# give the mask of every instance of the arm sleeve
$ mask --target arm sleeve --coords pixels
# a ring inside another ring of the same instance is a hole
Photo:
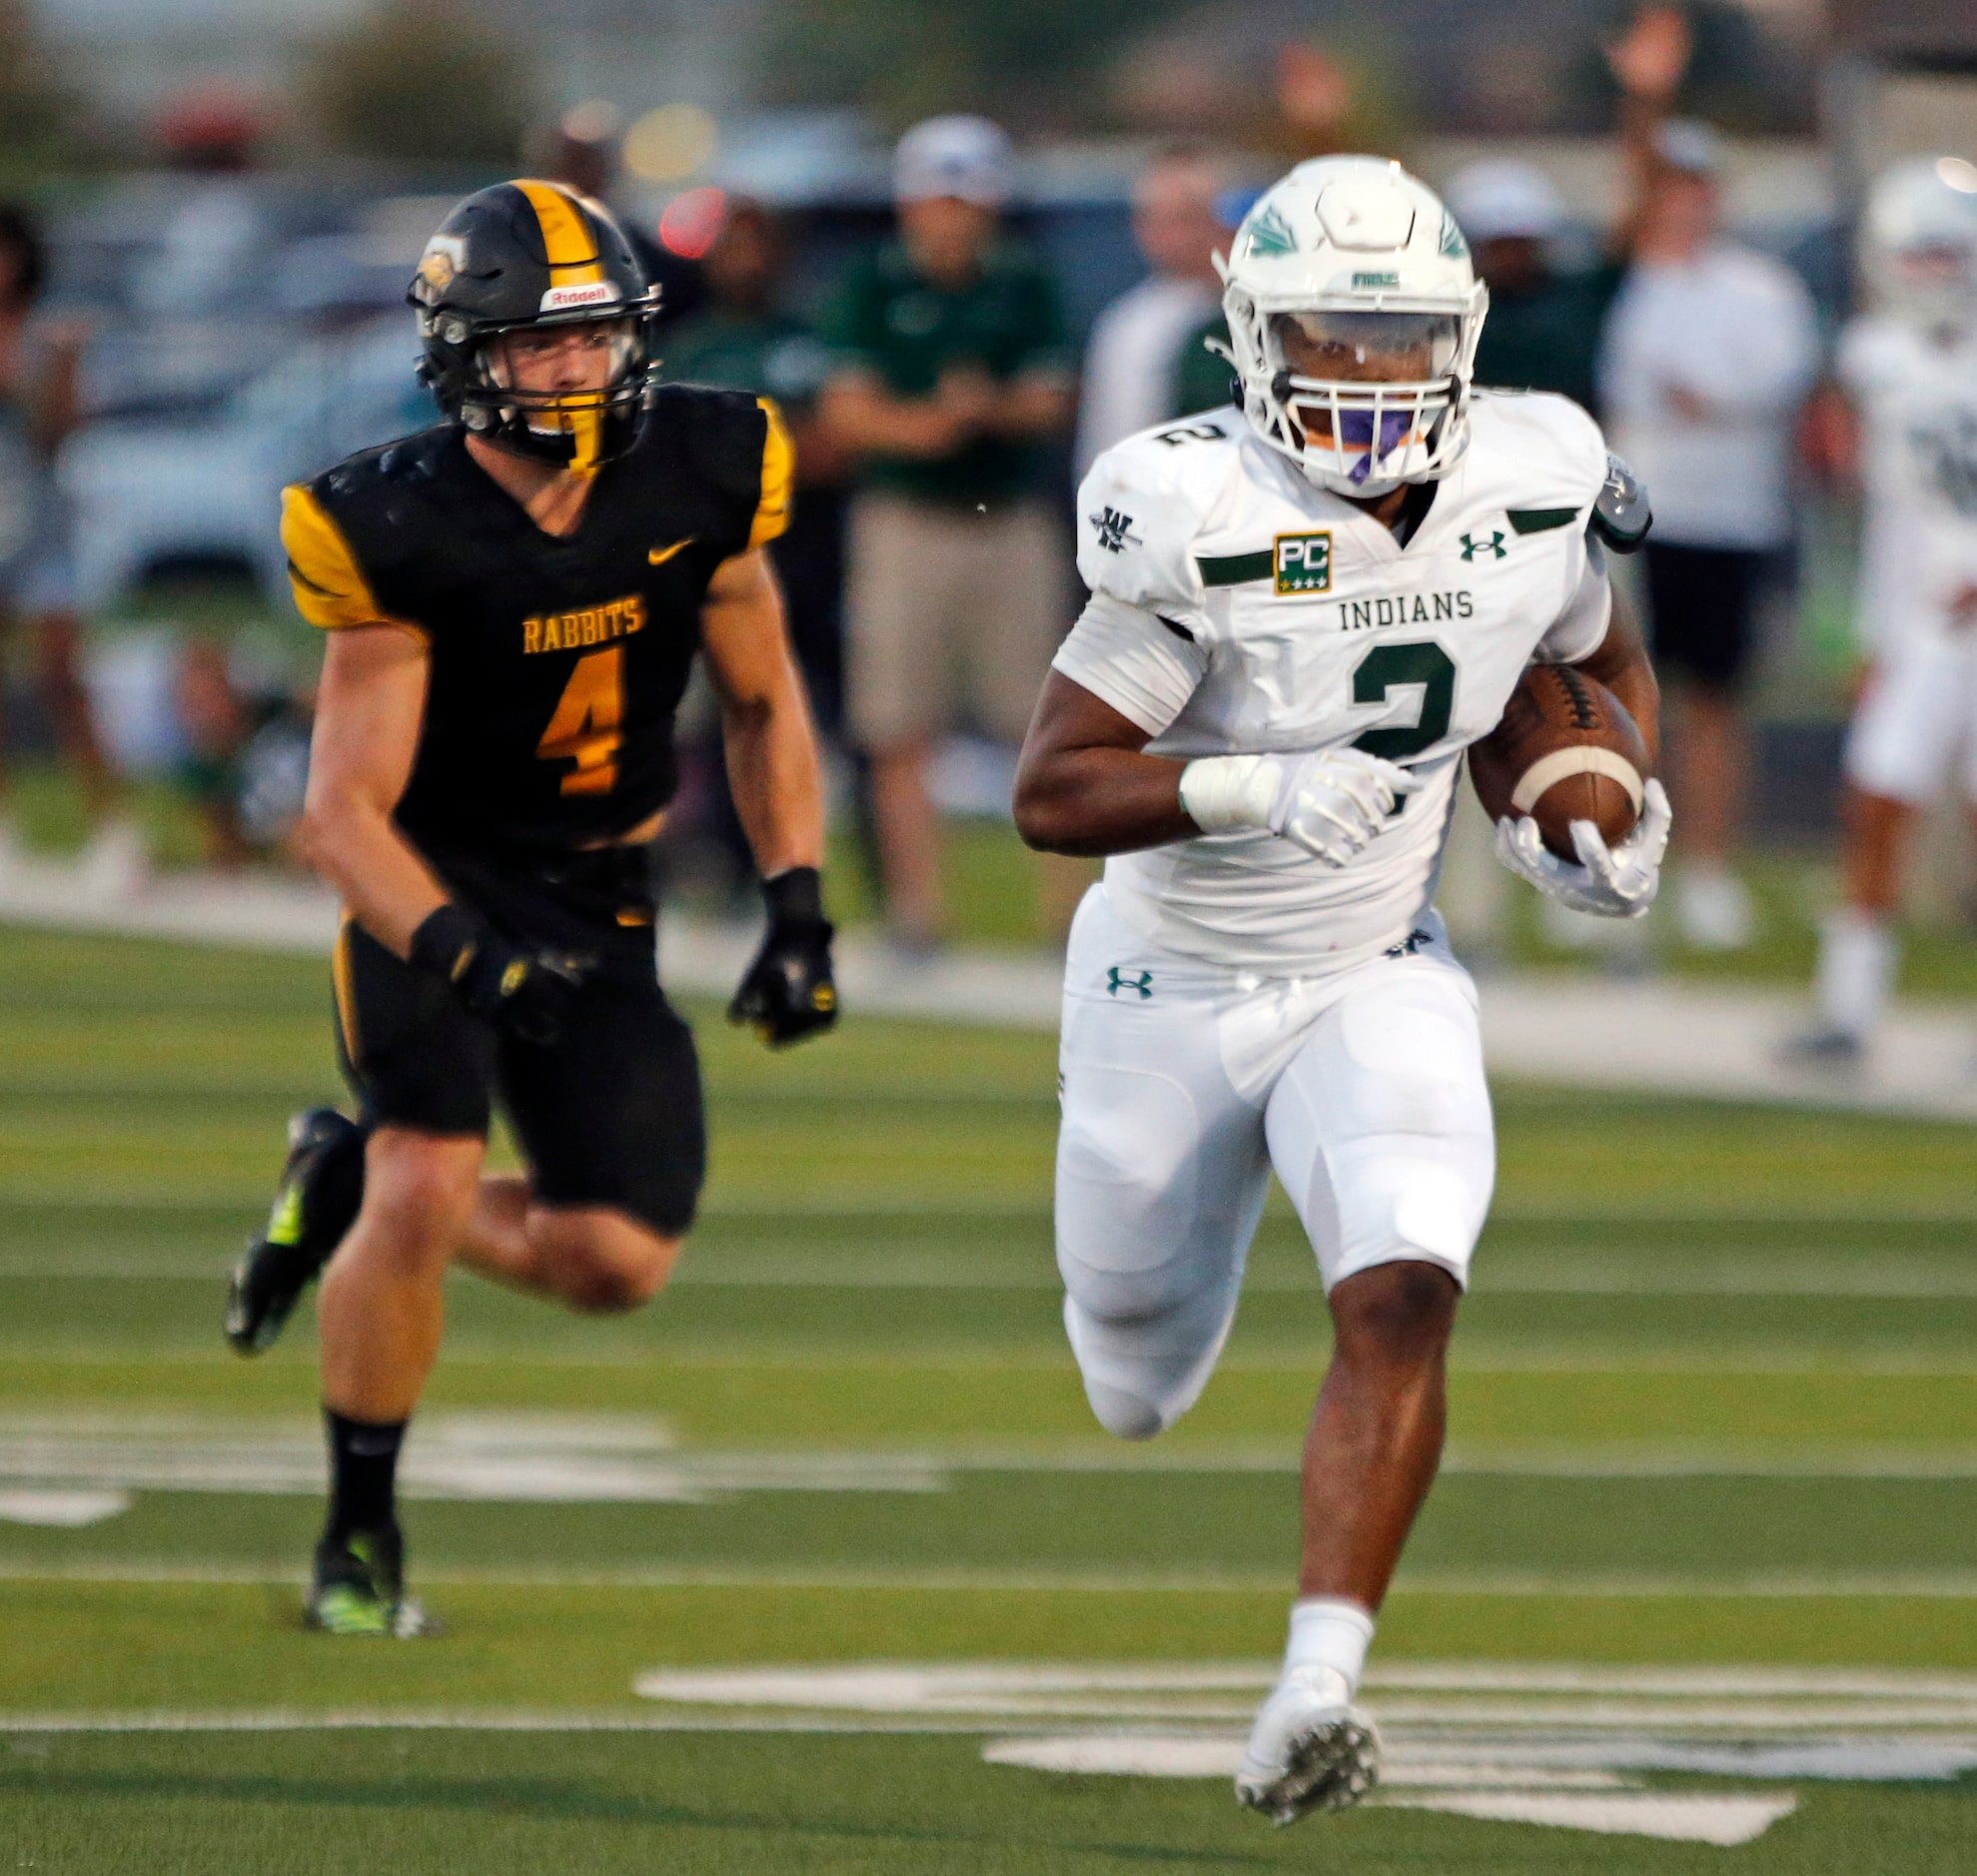
[[[1161,734],[1179,714],[1207,672],[1207,655],[1183,627],[1152,611],[1101,592],[1094,594],[1053,659],[1053,666],[1153,736]]]
[[[1593,654],[1604,640],[1611,617],[1612,595],[1603,550],[1596,540],[1587,539],[1579,576],[1558,616],[1541,636],[1533,655],[1535,661],[1547,663],[1577,663]]]
[[[394,618],[380,606],[346,536],[312,490],[305,484],[290,484],[283,489],[282,533],[296,606],[308,623],[330,629],[385,623],[408,625],[412,622]]]
[[[785,532],[789,522],[794,463],[794,447],[776,404],[766,397],[755,400],[765,419],[765,426],[758,497],[747,541],[747,548],[757,548]]]

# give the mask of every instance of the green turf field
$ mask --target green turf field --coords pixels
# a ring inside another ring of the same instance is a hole
[[[1977,1866],[1977,1777],[1924,1777],[1977,1759],[1977,1165],[1967,1129],[1501,1089],[1502,1186],[1460,1339],[1450,1461],[1383,1623],[1370,1699],[1389,1727],[1395,1775],[1383,1807],[1277,1834],[1237,1811],[1211,1761],[1240,1733],[1278,1647],[1294,1555],[1296,1443],[1326,1349],[1316,1286],[1288,1215],[1272,1211],[1225,1367],[1191,1420],[1153,1448],[1113,1446],[1090,1423],[1057,1325],[1047,1210],[1055,1076],[1046,1038],[873,1020],[780,1059],[702,1018],[715,1130],[708,1213],[672,1292],[641,1318],[584,1323],[462,1281],[445,1362],[407,1461],[415,1579],[452,1633],[410,1645],[327,1642],[295,1621],[320,1480],[308,1324],[263,1363],[236,1361],[218,1339],[219,1275],[265,1199],[288,1109],[333,1091],[323,973],[309,964],[127,942],[0,932],[0,1866],[65,1871],[1012,1871],[1184,1870],[1961,1872]],[[1036,1769],[1081,1735],[1195,1753],[1199,1778]],[[1587,1832],[1588,1806],[1634,1821],[1779,1814],[1741,1845]]]

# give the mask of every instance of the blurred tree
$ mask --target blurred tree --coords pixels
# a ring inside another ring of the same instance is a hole
[[[391,161],[511,164],[533,109],[528,66],[518,50],[455,0],[384,0],[368,17],[316,47],[305,75],[304,92],[329,144],[347,154]]]
[[[79,153],[80,115],[76,99],[63,82],[54,57],[39,36],[27,0],[0,0],[0,189],[34,181],[71,162]]]
[[[1179,9],[1185,0],[946,0],[937,8],[919,0],[782,0],[765,45],[765,85],[783,102],[860,104],[895,128],[941,110],[986,110],[1018,125],[1052,121],[1087,121],[1095,115],[1093,79],[1127,37]]]

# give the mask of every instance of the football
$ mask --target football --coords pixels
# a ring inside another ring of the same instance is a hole
[[[1525,668],[1495,729],[1469,749],[1470,773],[1480,801],[1493,822],[1506,815],[1530,815],[1536,820],[1544,846],[1561,859],[1576,860],[1569,829],[1573,820],[1590,820],[1610,846],[1631,831],[1641,810],[1649,762],[1641,732],[1617,697],[1597,681],[1570,666],[1534,663]]]

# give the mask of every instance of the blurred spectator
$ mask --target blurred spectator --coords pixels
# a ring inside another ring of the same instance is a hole
[[[1644,6],[1605,55],[1619,90],[1618,137],[1624,177],[1621,211],[1589,266],[1560,267],[1559,256],[1567,232],[1564,205],[1546,175],[1533,165],[1508,158],[1472,163],[1451,178],[1445,199],[1473,247],[1475,266],[1490,295],[1476,362],[1479,386],[1560,393],[1597,414],[1597,360],[1605,321],[1625,274],[1626,256],[1637,232],[1655,136],[1684,77],[1690,51],[1689,28],[1679,8]],[[1456,811],[1437,900],[1468,957],[1488,964],[1507,947],[1511,881],[1493,859],[1493,831],[1472,801]],[[1636,924],[1588,918],[1546,900],[1539,907],[1540,926],[1552,943],[1600,950],[1620,969],[1645,964],[1645,931]]]
[[[907,951],[936,945],[945,930],[938,823],[926,782],[931,743],[956,720],[952,676],[964,673],[973,723],[1010,744],[1023,735],[1064,617],[1064,550],[1054,515],[1037,490],[1045,441],[1067,429],[1073,395],[1057,289],[1037,260],[1001,234],[999,214],[1010,190],[1008,141],[997,127],[977,117],[928,119],[902,137],[894,160],[899,238],[853,264],[823,326],[835,357],[821,407],[828,431],[861,462],[850,526],[846,705],[850,732],[868,753],[891,935]]]
[[[1446,199],[1472,246],[1477,271],[1489,291],[1489,305],[1477,355],[1477,384],[1560,393],[1591,411],[1596,403],[1595,368],[1603,321],[1624,274],[1623,263],[1605,256],[1590,268],[1561,272],[1554,267],[1551,251],[1566,227],[1562,202],[1542,171],[1512,158],[1471,164],[1452,178]]]
[[[105,759],[80,671],[82,640],[69,547],[67,507],[53,471],[53,454],[77,424],[76,385],[81,333],[35,318],[45,273],[45,252],[36,224],[19,208],[0,206],[0,630],[19,627],[31,640],[42,703],[65,754],[76,770],[94,830],[79,860],[79,879],[88,891],[116,897],[138,889],[148,869],[142,832],[123,810],[122,790]],[[25,850],[11,817],[0,806],[0,867],[16,862]]]
[[[268,129],[263,114],[249,97],[224,84],[194,86],[171,97],[157,116],[154,135],[160,150],[169,166],[185,175],[242,175],[254,169]]]
[[[1210,408],[1224,401],[1229,368],[1203,352],[1207,375],[1195,363],[1203,332],[1219,322],[1222,287],[1211,258],[1234,232],[1217,211],[1233,180],[1227,161],[1200,147],[1176,146],[1156,156],[1135,183],[1132,230],[1151,271],[1147,277],[1104,308],[1093,325],[1085,354],[1075,455],[1077,474],[1082,477],[1099,454],[1125,438],[1191,410]],[[1215,395],[1199,396],[1205,375]]]
[[[1840,905],[1823,921],[1816,984],[1818,1023],[1791,1051],[1804,1064],[1848,1069],[1860,1063],[1881,1021],[1900,961],[1896,922],[1908,849],[1919,816],[1951,785],[1977,810],[1977,167],[1956,157],[1899,162],[1875,181],[1859,231],[1859,275],[1869,306],[1841,334],[1835,377],[1818,399],[1819,468],[1864,497],[1855,634],[1870,661],[1846,744]]]
[[[1732,868],[1741,817],[1744,765],[1743,693],[1754,645],[1753,620],[1766,571],[1780,562],[1794,535],[1787,479],[1792,429],[1817,365],[1818,340],[1811,298],[1785,265],[1731,243],[1719,233],[1720,143],[1700,124],[1676,120],[1660,127],[1627,280],[1614,307],[1602,350],[1599,381],[1613,443],[1651,492],[1656,522],[1644,555],[1657,667],[1671,683],[1672,786],[1683,866],[1676,879],[1675,912],[1683,938],[1700,949],[1738,949],[1752,936],[1752,904]]]
[[[744,198],[731,198],[703,263],[708,302],[666,336],[660,370],[665,379],[747,390],[776,399],[795,444],[797,495],[788,529],[768,547],[783,589],[792,646],[803,671],[819,727],[835,741],[842,724],[842,599],[848,459],[817,422],[817,402],[829,361],[823,345],[781,299],[788,258],[781,227],[762,205]],[[753,863],[726,789],[716,726],[710,725],[711,740],[683,747],[684,793],[702,802],[701,831],[725,858],[729,886],[742,887],[753,879]]]
[[[618,115],[606,105],[588,103],[576,106],[553,123],[538,127],[525,141],[523,160],[547,180],[558,182],[611,207],[650,284],[659,287],[661,297],[658,323],[661,329],[696,312],[706,301],[707,289],[700,266],[654,240],[616,200],[613,186],[619,173]]]
[[[1556,248],[1567,231],[1564,205],[1543,171],[1518,159],[1490,159],[1469,165],[1452,178],[1445,198],[1473,248],[1475,264],[1491,297],[1476,361],[1478,385],[1557,392],[1594,411],[1597,398],[1596,366],[1604,321],[1623,280],[1652,172],[1654,141],[1681,84],[1691,53],[1690,27],[1679,8],[1657,5],[1640,8],[1621,38],[1605,50],[1620,96],[1618,132],[1625,175],[1623,208],[1616,225],[1605,233],[1598,258],[1589,268],[1559,269]]]
[[[225,646],[205,638],[184,645],[179,658],[176,705],[188,748],[178,776],[198,810],[209,864],[228,868],[284,856],[307,789],[310,711],[285,694],[252,692],[236,684]]]

